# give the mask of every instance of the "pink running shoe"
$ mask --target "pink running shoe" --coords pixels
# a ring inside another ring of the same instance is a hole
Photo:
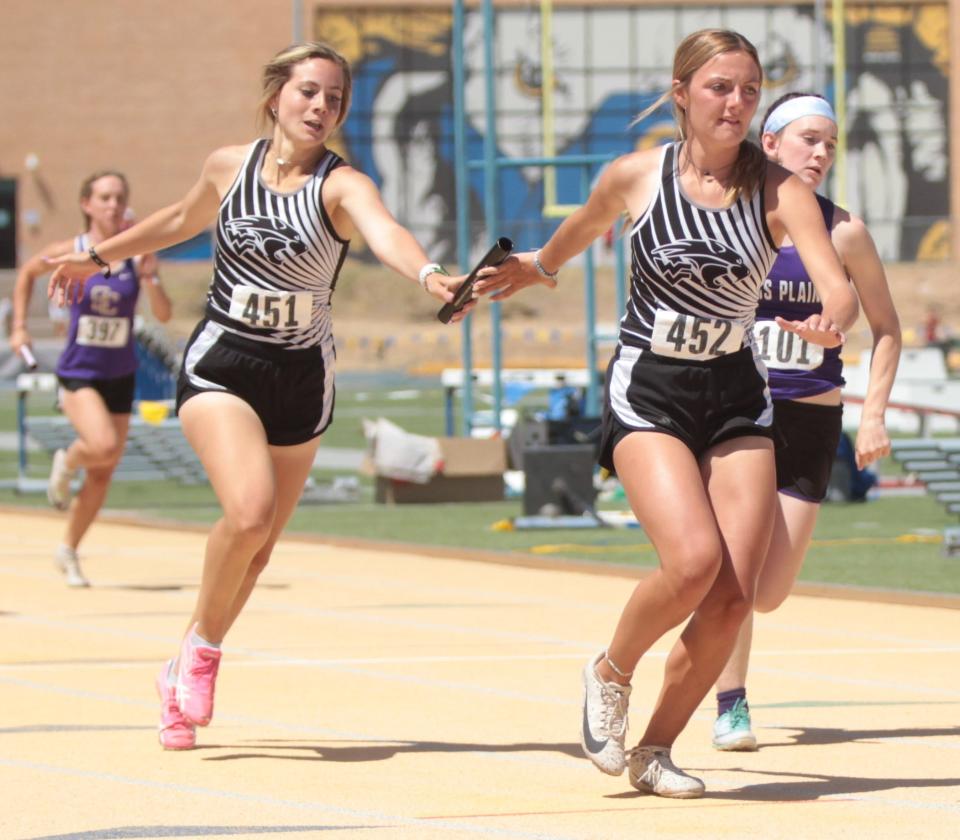
[[[192,645],[190,640],[196,629],[195,625],[186,635],[181,647],[176,683],[176,698],[178,706],[186,720],[198,726],[207,726],[212,718],[214,699],[215,682],[221,657],[221,651],[215,648]]]
[[[172,660],[165,663],[157,676],[155,684],[161,700],[161,713],[159,731],[159,740],[162,747],[167,750],[185,750],[194,748],[196,744],[196,737],[195,728],[180,712],[176,699],[175,686],[169,683],[167,677],[169,669],[172,665]]]

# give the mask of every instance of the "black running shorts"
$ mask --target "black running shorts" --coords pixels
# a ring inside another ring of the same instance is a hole
[[[57,376],[60,387],[68,391],[75,392],[82,388],[91,388],[97,392],[104,401],[110,414],[131,414],[135,390],[135,373],[130,375],[109,379],[89,379]]]
[[[707,362],[695,362],[667,357],[621,345],[608,366],[605,389],[600,464],[613,473],[613,449],[628,434],[639,431],[653,431],[669,434],[681,440],[698,458],[709,449],[727,439],[742,436],[773,437],[772,405],[765,379],[749,347]]]
[[[322,348],[290,349],[268,345],[231,333],[215,322],[204,320],[197,326],[186,347],[177,386],[177,412],[194,395],[206,392],[226,392],[241,398],[253,408],[264,427],[269,444],[279,446],[298,445],[322,434],[332,421],[334,399],[333,364],[326,364]]]
[[[778,439],[776,454],[777,487],[780,492],[803,500],[817,503],[822,502],[826,495],[842,429],[843,406],[820,405],[789,400],[774,400],[774,425]]]

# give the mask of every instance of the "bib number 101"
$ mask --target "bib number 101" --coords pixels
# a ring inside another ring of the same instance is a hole
[[[812,345],[794,333],[783,329],[774,321],[762,321],[755,324],[754,331],[760,356],[766,366],[771,369],[792,370],[811,370],[822,365],[824,356],[823,348],[818,345]]]
[[[700,360],[707,360],[738,351],[742,347],[743,326],[733,321],[696,316],[663,310],[657,310],[651,339],[651,349],[659,355]]]
[[[312,305],[312,294],[308,292],[275,292],[253,287],[238,286],[233,289],[229,316],[254,328],[269,329],[294,329],[306,327],[310,321]]]

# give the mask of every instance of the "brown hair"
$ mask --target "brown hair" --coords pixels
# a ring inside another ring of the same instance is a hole
[[[735,31],[723,29],[703,29],[688,35],[677,47],[674,58],[673,71],[674,84],[653,103],[635,118],[634,124],[653,113],[666,103],[671,101],[676,125],[675,139],[680,142],[687,136],[687,119],[685,111],[677,104],[674,94],[688,85],[693,75],[710,60],[719,55],[731,52],[746,52],[756,64],[762,81],[763,71],[756,48],[748,39]],[[729,200],[734,201],[742,195],[752,195],[759,185],[766,166],[766,158],[760,147],[745,139],[740,146],[739,153],[731,172],[731,185],[728,191]]]
[[[262,94],[257,109],[257,123],[259,127],[272,126],[276,120],[271,108],[271,103],[286,82],[290,79],[292,68],[304,61],[315,59],[324,59],[332,62],[340,68],[343,76],[342,102],[336,125],[340,126],[345,120],[350,107],[352,88],[352,77],[349,61],[329,45],[319,42],[307,42],[289,46],[278,53],[264,66],[262,80]]]
[[[83,180],[80,187],[79,197],[80,201],[88,200],[92,195],[94,183],[100,179],[106,177],[116,177],[122,182],[124,190],[125,198],[129,199],[130,190],[128,182],[125,175],[119,171],[106,169],[95,172]],[[80,208],[85,222],[85,229],[89,231],[90,223],[90,217]]]

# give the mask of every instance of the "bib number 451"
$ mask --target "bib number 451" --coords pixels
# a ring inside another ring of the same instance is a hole
[[[263,329],[292,329],[303,328],[309,324],[312,305],[312,295],[308,292],[274,292],[252,287],[236,286],[233,290],[230,309],[231,317],[246,324],[251,327]]]

